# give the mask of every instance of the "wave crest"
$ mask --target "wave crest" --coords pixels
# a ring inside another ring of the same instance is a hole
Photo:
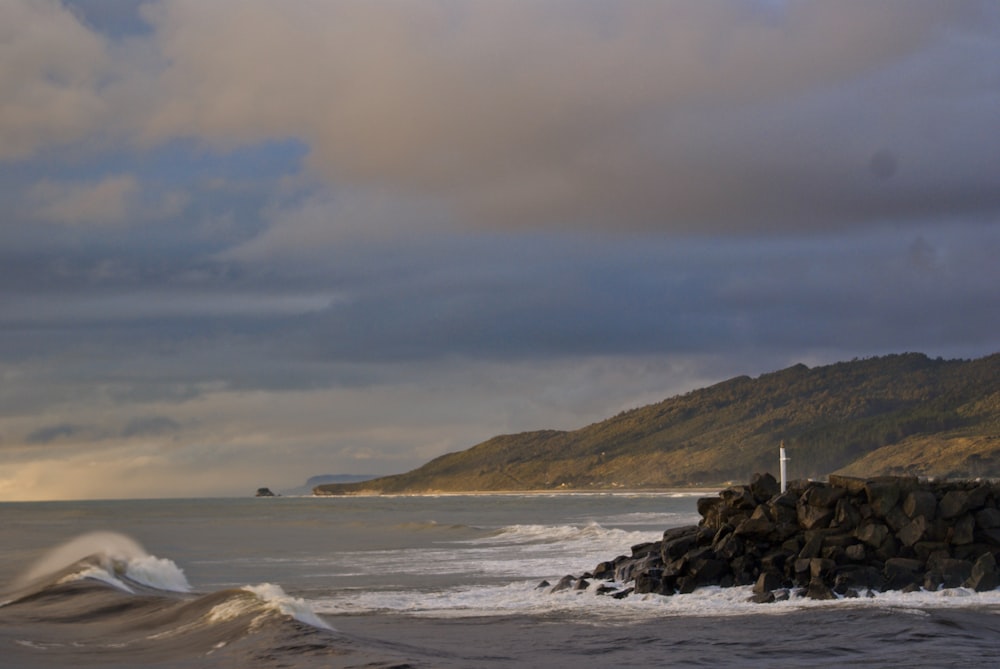
[[[76,565],[83,567],[66,575],[60,580],[68,581],[84,578],[94,578],[131,592],[129,583],[158,590],[178,592],[190,592],[191,588],[182,570],[172,561],[150,555],[137,541],[123,534],[107,531],[85,533],[49,551],[33,565],[16,581],[18,588],[68,570]]]

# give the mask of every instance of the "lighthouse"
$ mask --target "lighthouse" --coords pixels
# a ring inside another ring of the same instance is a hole
[[[784,442],[782,439],[779,448],[779,461],[780,483],[780,490],[783,494],[786,490],[787,485],[786,476],[786,462],[790,459],[786,457]]]

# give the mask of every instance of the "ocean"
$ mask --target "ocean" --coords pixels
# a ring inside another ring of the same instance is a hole
[[[96,501],[0,504],[0,668],[79,667],[575,667],[946,667],[995,666],[1000,648],[1000,591],[977,593],[962,588],[918,593],[873,593],[873,597],[816,602],[799,598],[770,604],[751,604],[749,588],[704,588],[686,596],[640,595],[618,600],[591,590],[554,592],[540,583],[580,574],[642,542],[659,539],[664,529],[697,523],[696,498],[710,493],[476,495]]]

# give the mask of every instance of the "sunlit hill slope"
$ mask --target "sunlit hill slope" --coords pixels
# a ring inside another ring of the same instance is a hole
[[[916,352],[808,368],[802,364],[754,378],[742,376],[627,412],[573,431],[546,430],[498,436],[464,451],[443,455],[412,471],[357,483],[316,486],[315,494],[361,494],[520,490],[637,489],[716,485],[730,480],[746,481],[755,472],[777,470],[777,447],[783,440],[790,458],[789,477],[822,477],[834,472],[854,475],[905,474],[948,477],[1000,477],[1000,353],[972,361],[932,359]]]

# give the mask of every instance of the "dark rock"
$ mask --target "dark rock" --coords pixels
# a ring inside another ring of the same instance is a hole
[[[734,558],[743,554],[745,549],[744,542],[732,533],[728,533],[719,540],[713,542],[712,547],[718,558],[730,561]]]
[[[758,503],[764,503],[780,493],[780,485],[771,473],[759,474],[759,473],[752,476],[749,487],[752,494]]]
[[[884,519],[887,515],[898,502],[902,491],[902,487],[899,479],[883,479],[869,481],[865,486],[865,491],[872,514],[877,518]]]
[[[823,535],[822,539],[824,547],[833,547],[844,548],[856,544],[857,540],[852,533],[835,533]]]
[[[818,579],[814,579],[809,582],[806,595],[809,599],[818,600],[828,600],[837,599],[836,595],[826,583]]]
[[[810,558],[809,569],[811,580],[823,579],[837,567],[836,563],[832,560],[821,558]]]
[[[792,509],[796,507],[799,496],[798,494],[791,490],[787,490],[783,493],[780,493],[770,500],[773,506],[779,506]]]
[[[697,513],[703,518],[707,519],[723,502],[722,498],[716,497],[704,497],[697,500]]]
[[[275,495],[270,489],[266,487],[262,487],[257,489],[255,496],[258,497],[274,497]]]
[[[889,529],[886,525],[876,522],[869,521],[861,525],[855,532],[856,538],[868,545],[876,549],[880,547],[889,535]]]
[[[981,540],[993,545],[997,545],[1000,546],[1000,528],[983,529],[979,533]]]
[[[950,522],[936,517],[933,521],[929,521],[927,525],[926,536],[927,540],[934,541],[943,542],[947,540],[949,530],[951,525]]]
[[[885,539],[881,545],[874,551],[874,557],[883,562],[894,557],[903,557],[899,555],[899,544],[895,537],[889,534]]]
[[[1000,510],[992,508],[985,508],[975,513],[976,526],[980,529],[995,529],[1000,528]]]
[[[927,522],[924,516],[918,515],[909,523],[901,529],[896,535],[900,542],[905,546],[911,547],[923,539],[927,529]]]
[[[860,512],[856,506],[852,504],[850,498],[841,498],[837,503],[834,515],[833,522],[837,527],[847,530],[852,530],[856,528],[861,521],[861,516]]]
[[[564,590],[571,589],[577,580],[573,575],[565,575],[548,592],[553,593]]]
[[[925,561],[931,567],[935,560],[946,559],[951,557],[947,544],[940,542],[922,541],[916,543],[913,547],[915,553],[918,559]]]
[[[609,585],[590,589],[619,599],[631,592],[664,594],[687,593],[703,586],[753,585],[754,601],[769,602],[789,594],[785,587],[800,587],[804,596],[822,599],[887,589],[904,590],[964,586],[981,590],[995,589],[1000,581],[995,555],[1000,554],[1000,487],[970,482],[919,482],[912,477],[859,479],[831,476],[829,484],[793,481],[786,493],[776,493],[773,476],[757,475],[748,486],[734,486],[721,492],[717,498],[702,498],[697,504],[702,517],[700,525],[666,530],[661,541],[632,545],[632,554],[598,564],[592,578],[633,583],[630,589],[616,591]],[[566,577],[549,591],[588,588],[587,574],[580,578]]]
[[[968,491],[962,490],[952,490],[945,493],[938,506],[939,516],[946,521],[957,517],[969,511],[970,503],[969,495]]]
[[[790,551],[783,549],[779,549],[770,552],[766,555],[762,557],[760,561],[762,570],[771,570],[779,572],[783,571],[790,558],[794,558],[796,554]]]
[[[949,559],[938,561],[935,572],[941,576],[937,587],[953,588],[960,587],[972,577],[973,563],[967,560]]]
[[[934,520],[937,506],[937,499],[933,492],[925,490],[915,490],[908,493],[903,504],[903,510],[909,518],[914,519],[921,516],[928,520]]]
[[[973,565],[971,574],[969,578],[965,583],[965,586],[980,592],[988,591],[996,589],[1000,583],[1000,577],[998,577],[997,563],[995,557],[992,553],[987,552],[980,556]]]
[[[775,527],[773,523],[766,518],[760,517],[755,518],[753,516],[741,522],[734,531],[735,536],[766,537],[774,531]]]
[[[866,560],[867,556],[867,552],[864,544],[858,543],[845,548],[845,557],[849,560],[857,562],[862,562]]]
[[[777,525],[794,525],[797,530],[798,517],[795,504],[789,505],[777,503],[773,500],[766,505],[770,516]]]
[[[701,528],[694,526],[681,528],[666,531],[661,545],[661,555],[662,559],[665,563],[680,558],[697,545],[702,536]]]
[[[826,507],[816,506],[805,503],[800,503],[797,507],[797,516],[799,525],[804,529],[808,530],[821,527],[827,527],[834,516],[834,510]]]
[[[726,505],[733,509],[752,511],[757,506],[757,502],[749,486],[735,486],[724,490],[719,493]]]
[[[615,563],[612,561],[605,561],[597,565],[593,572],[593,577],[597,579],[608,580],[614,579],[615,571]]]
[[[662,541],[656,541],[654,542],[647,542],[635,545],[631,547],[631,553],[633,558],[641,558],[651,554],[659,554],[661,550]]]
[[[823,545],[823,535],[817,532],[807,532],[805,535],[805,542],[801,550],[797,556],[801,559],[806,559],[818,557]]]
[[[848,565],[835,568],[833,574],[834,590],[840,594],[848,588],[863,588],[881,590],[884,586],[885,580],[881,571],[873,566],[869,565]]]
[[[614,593],[611,596],[612,598],[617,599],[624,599],[633,592],[635,588],[629,587]]]
[[[905,526],[911,522],[911,519],[906,514],[901,507],[897,505],[886,515],[885,521],[887,525],[893,533],[897,533]]]
[[[639,594],[653,593],[656,594],[665,594],[663,591],[663,573],[659,570],[651,570],[635,577],[634,586],[634,593]]]
[[[542,580],[536,587],[536,589],[538,589],[547,588],[551,586],[550,582],[546,580]]]
[[[964,545],[973,543],[974,539],[975,520],[971,514],[968,513],[955,520],[949,534],[948,541],[954,545]]]
[[[835,487],[845,489],[851,496],[858,496],[864,491],[868,480],[861,478],[831,474],[828,478],[829,485]]]
[[[924,564],[918,560],[903,558],[891,558],[885,562],[884,573],[886,580],[886,585],[888,589],[899,590],[913,584],[917,584],[923,571]]]
[[[783,586],[783,577],[779,571],[768,570],[761,573],[753,588],[753,594],[759,594],[768,593]]]
[[[846,490],[842,488],[816,485],[812,488],[804,495],[806,504],[827,509],[832,508],[842,498],[847,494]]]
[[[711,585],[728,573],[731,573],[729,563],[725,561],[713,558],[693,561],[690,572],[694,577],[698,586]]]

